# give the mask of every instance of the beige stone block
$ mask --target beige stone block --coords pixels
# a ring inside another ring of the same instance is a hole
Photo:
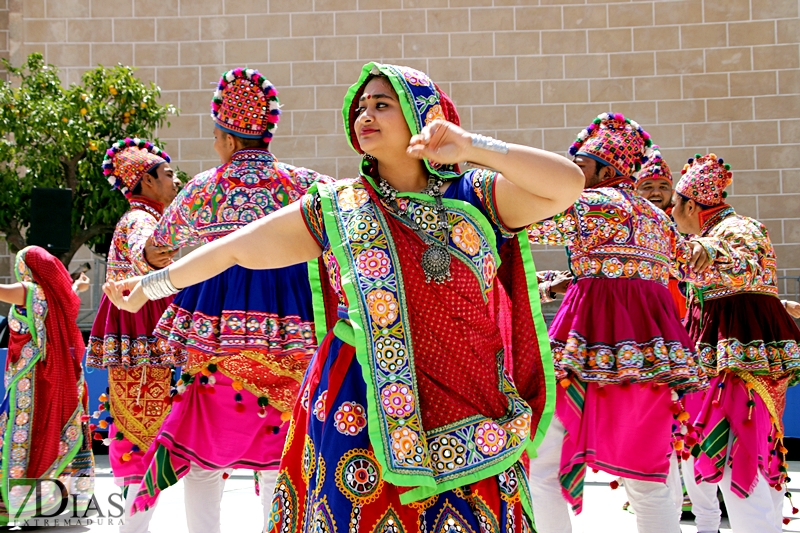
[[[266,0],[224,0],[224,12],[227,14],[242,14],[249,15],[259,13],[265,13],[269,12],[269,6],[270,2]],[[317,0],[319,2],[325,0]],[[354,2],[357,0],[352,0],[350,1]]]
[[[179,0],[133,0],[133,12],[136,14],[148,15],[152,14],[160,17],[177,16],[180,14],[179,4]]]
[[[321,85],[331,85],[335,83],[334,62],[325,62],[323,63],[296,63],[292,65],[292,85],[303,86],[308,85],[312,86]],[[353,78],[351,83],[355,82],[357,78]],[[325,90],[323,87],[319,90]]]
[[[377,10],[396,9],[400,9],[403,7],[402,0],[358,0],[358,6],[359,10]],[[460,7],[455,5],[452,7]]]
[[[472,79],[477,81],[482,80],[496,81],[497,80],[514,80],[516,76],[515,58],[511,57],[477,57],[471,59],[471,67]]]
[[[358,37],[358,57],[365,60],[369,60],[376,59],[380,60],[391,57],[398,57],[402,55],[403,40],[401,35],[379,35],[369,36],[363,35]]]
[[[180,142],[180,161],[197,160],[211,158],[214,156],[213,141],[206,139],[182,139]]]
[[[470,9],[470,31],[509,31],[515,29],[515,12],[513,8],[508,7],[495,7],[491,8]]]
[[[729,96],[729,83],[727,74],[699,74],[697,75],[689,75],[683,76],[683,98],[708,98],[725,97]]]
[[[341,12],[335,14],[335,31],[336,35],[373,35],[380,32],[381,24],[381,14],[378,12]]]
[[[274,62],[297,61],[309,61],[314,59],[314,38],[283,38],[281,39],[273,39],[269,41],[269,61]]]
[[[315,55],[316,61],[324,61],[342,59],[354,59],[358,57],[358,38],[355,36],[344,36],[340,37],[318,37],[314,39]]]
[[[213,92],[211,85],[201,84],[200,79],[200,67],[158,67],[156,70],[156,83],[164,90],[193,90],[202,89],[208,87],[209,101]]]
[[[635,100],[668,100],[681,99],[681,76],[659,76],[657,77],[649,77],[635,78]]]
[[[639,51],[650,51],[670,49],[676,49],[680,47],[679,44],[680,39],[678,26],[656,26],[647,28],[633,28],[634,50]]]
[[[575,139],[578,132],[573,128],[568,128],[564,129],[547,129],[543,130],[543,148],[548,151],[559,152],[563,154],[567,151],[570,146]]]
[[[485,0],[450,0],[450,7],[458,8],[465,7],[478,7],[487,5]]]
[[[680,48],[686,49],[699,48],[726,47],[727,43],[727,31],[726,24],[721,23],[719,24],[706,24],[686,25],[680,26]]]
[[[496,102],[498,105],[509,104],[540,104],[542,100],[541,93],[541,82],[537,81],[516,81],[504,82],[498,81],[495,85],[495,92]]]
[[[26,43],[44,43],[65,42],[67,38],[67,25],[65,20],[39,20],[24,20],[24,35]]]
[[[775,94],[777,91],[776,72],[744,72],[742,73],[730,73],[730,92],[731,96],[749,96]]]
[[[656,123],[656,102],[626,102],[611,102],[610,104],[586,103],[568,104],[566,107],[566,116],[567,124],[577,128],[574,135],[577,135],[579,128],[584,127],[594,120],[601,113],[611,111],[615,113],[621,113],[626,117],[641,123],[646,131],[649,124]]]
[[[562,28],[562,11],[560,7],[555,7],[548,6],[544,7],[525,7],[516,9],[515,26],[516,30],[554,30]]]
[[[493,50],[494,42],[492,33],[469,33],[463,34],[455,33],[450,35],[450,44],[451,56],[457,57],[462,56],[472,57],[475,56],[483,56],[487,55],[487,51]]]
[[[565,56],[565,78],[604,78],[609,76],[608,56],[605,54],[591,54],[589,55],[569,55]]]
[[[734,180],[736,172],[756,169],[755,160],[756,160],[755,147],[740,147],[733,150],[730,147],[711,144],[708,148],[708,152],[714,153],[724,158],[725,162],[731,165],[734,172]],[[695,150],[691,150],[692,155],[698,152]]]
[[[315,0],[314,5],[314,11],[349,11],[356,10],[358,5],[358,0]]]
[[[535,263],[537,269],[542,270],[566,270],[568,264],[564,248],[558,249],[558,247],[547,247],[531,246],[535,250],[533,255]],[[552,314],[556,314],[554,310]]]
[[[493,105],[489,106],[476,106],[472,108],[472,128],[479,131],[517,128],[516,115],[517,106],[506,106]]]
[[[541,31],[542,49],[542,54],[579,54],[587,52],[587,45],[586,30],[564,30],[560,31]]]
[[[791,194],[779,195],[780,194],[770,195],[766,192],[758,191],[758,203],[759,217],[763,219],[778,219],[785,218],[791,214],[796,216],[800,209],[800,195]]]
[[[461,110],[460,106],[485,105],[493,101],[494,87],[494,82],[470,82],[468,83],[454,82],[451,85],[451,91],[449,94],[459,109],[460,114]]]
[[[417,35],[409,37],[404,37],[404,58],[445,57],[449,57],[449,36],[446,34],[426,34],[424,35]]]
[[[47,44],[47,62],[51,63],[60,68],[71,67],[88,67],[90,64],[90,44]]]
[[[751,121],[749,122],[737,122],[731,123],[731,132],[732,144],[739,145],[776,144],[780,143],[778,133],[780,124],[776,121]],[[784,143],[791,142],[786,139],[780,138]]]
[[[128,17],[132,16],[133,0],[91,0],[91,18],[112,17]],[[27,0],[23,3],[27,3]]]
[[[137,43],[134,48],[134,61],[137,66],[166,66],[179,64],[179,43]]]
[[[139,19],[114,19],[114,38],[115,42],[151,42],[155,40],[155,19],[148,19],[143,18]]]
[[[775,245],[776,257],[778,261],[778,265],[796,265],[800,264],[800,246],[796,244],[783,244],[781,245]],[[796,210],[798,201],[796,198],[795,208]],[[790,294],[794,297],[794,291]],[[793,291],[795,286],[791,286]]]
[[[782,142],[788,144],[792,143],[796,144],[800,144],[800,120],[794,119],[792,120],[783,120],[779,122],[780,132],[780,138]]]
[[[764,219],[761,216],[760,220],[766,227],[768,236],[770,240],[773,244],[780,244],[784,243],[783,230],[783,222],[779,219],[775,220],[775,219],[770,220]],[[780,280],[778,283],[780,284]]]
[[[520,128],[563,128],[565,125],[565,110],[563,105],[520,105],[518,108],[518,123]]]
[[[426,8],[430,9],[441,8],[446,8],[450,5],[448,0],[404,0],[401,5],[406,8]],[[497,3],[496,3],[496,5],[502,5]],[[456,7],[454,4],[452,7]]]
[[[724,2],[704,2],[704,22],[718,22],[750,20],[750,0],[727,0]]]
[[[759,21],[755,22],[732,23],[728,24],[728,44],[732,46],[744,46],[757,45],[774,44],[776,39],[775,25],[774,21]]]
[[[706,119],[703,101],[699,100],[683,100],[679,101],[666,101],[658,102],[658,122],[662,124],[694,122],[704,122]]]
[[[158,41],[165,41],[169,42],[182,41],[195,41],[201,38],[212,40],[217,40],[217,36],[207,31],[201,33],[200,28],[201,20],[207,21],[214,20],[224,20],[224,17],[209,19],[200,19],[196,17],[172,17],[156,19],[156,32]],[[115,38],[119,41],[118,33],[115,33]],[[116,20],[114,24],[119,24],[120,20]],[[241,31],[239,35],[241,38]]]
[[[630,78],[614,78],[612,79],[596,79],[590,80],[590,101],[595,102],[624,101],[633,100],[633,80]]]
[[[180,0],[180,16],[204,16],[219,15],[223,14],[224,0]],[[279,3],[279,0],[271,0],[270,4]]]
[[[707,116],[709,121],[730,121],[753,120],[753,98],[724,98],[722,99],[711,99],[707,100],[706,105]],[[766,117],[757,117],[761,119]]]
[[[800,34],[800,19],[789,19],[787,20],[780,20],[776,21],[777,29],[777,43],[796,43]]]
[[[291,36],[291,22],[290,15],[284,14],[271,14],[269,15],[253,15],[246,17],[247,33],[247,38],[264,38],[287,37]]]
[[[191,139],[200,137],[200,121],[201,117],[198,115],[182,115],[178,116],[174,116],[169,119],[170,126],[165,129],[163,134],[159,133],[160,137],[168,139]]]
[[[313,11],[313,0],[269,0],[269,13],[303,13]]]
[[[683,130],[682,125],[665,125],[647,124],[644,129],[649,133],[654,144],[663,147],[677,148],[683,146]],[[673,158],[667,159],[665,156],[665,160],[672,170],[677,174],[685,161],[683,159]]]
[[[470,81],[471,77],[470,58],[441,58],[439,59],[430,59],[428,62],[428,75],[432,77],[441,87],[443,83],[454,81]]]
[[[498,32],[494,34],[495,51],[495,55],[501,56],[504,55],[536,55],[540,53],[540,46],[539,48],[540,39],[539,32],[527,31],[516,31],[512,32]]]
[[[46,0],[46,16],[51,19],[62,18],[85,18],[90,16],[91,9],[91,4],[90,0]]]
[[[402,10],[398,11],[390,10],[380,12],[381,20],[381,33],[388,34],[394,34],[398,33],[405,34],[425,33],[426,21],[426,14],[424,10]],[[367,33],[372,33],[375,31],[371,31]]]
[[[637,2],[633,3],[608,4],[608,17],[609,27],[628,27],[649,26],[653,26],[653,4],[650,2]]]
[[[356,82],[360,75],[362,68],[365,63],[363,60],[357,60],[355,61],[337,61],[335,64],[336,84],[347,85],[351,85]]]
[[[503,139],[505,142],[519,144],[526,146],[537,147],[541,148],[543,145],[543,135],[541,130],[537,129],[517,129],[513,130],[498,130],[497,132],[498,138]]]
[[[114,66],[119,63],[126,65],[133,65],[133,44],[116,44],[104,43],[102,44],[92,44],[91,49],[92,65]]]
[[[315,105],[316,98],[314,87],[298,87],[286,86],[278,88],[280,101],[283,107],[288,110],[296,110],[300,109],[307,110],[312,110],[320,107]],[[328,87],[320,89],[321,94],[329,93]]]
[[[303,37],[310,36],[312,37],[330,35],[334,34],[334,13],[297,13],[291,15],[291,24],[292,36],[297,37]]]
[[[109,19],[93,19],[79,20],[71,19],[67,21],[67,33],[69,42],[90,42],[95,43],[112,41],[112,21]]]
[[[655,74],[655,69],[656,61],[654,52],[639,52],[633,53],[610,54],[610,73],[612,77],[626,77],[647,76]],[[660,75],[665,74],[660,72]]]
[[[800,193],[800,170],[796,169],[785,169],[781,171],[782,177],[782,193]],[[796,226],[800,227],[800,223]]]
[[[757,196],[730,196],[726,201],[732,206],[733,206],[737,213],[744,216],[749,216],[754,218],[758,218],[757,205]]]
[[[223,40],[241,39],[243,35],[246,35],[246,20],[244,16],[220,16],[216,17],[204,17],[200,19],[200,35],[202,39],[219,41]],[[266,34],[264,37],[270,37]]]
[[[730,144],[730,127],[729,123],[705,123],[701,124],[684,124],[684,139],[686,144],[691,145],[711,145],[726,146]]]
[[[777,119],[800,118],[800,94],[795,94],[791,95],[771,96],[755,97],[755,113],[756,119]]]
[[[280,160],[288,159],[298,157],[310,157],[316,155],[316,138],[311,136],[295,136],[281,135],[280,133],[276,135],[271,143],[271,148],[278,156]]]
[[[331,157],[348,156],[353,152],[349,145],[345,136],[341,134],[334,135],[321,135],[316,137],[316,156]],[[311,155],[301,153],[298,155]]]
[[[189,115],[196,114],[207,115],[210,111],[210,102],[213,95],[213,87],[209,85],[209,88],[201,90],[180,90],[180,100],[178,106],[181,110],[181,115]]]
[[[790,0],[752,0],[752,19],[771,19],[794,18],[798,18],[798,7],[797,3]]]
[[[800,70],[783,70],[778,72],[779,78],[779,90],[781,94],[797,94],[800,87]]]
[[[246,40],[231,40],[225,42],[225,63],[240,65],[251,64],[255,62],[265,62],[292,61],[288,58],[283,58],[275,53],[270,58],[270,42],[266,39],[248,39]],[[311,56],[313,56],[313,48],[308,51]],[[272,40],[273,45],[281,39]]]
[[[145,84],[149,84],[151,82],[155,83],[156,77],[156,69],[152,67],[136,67],[135,72],[136,77]],[[171,93],[162,94],[161,104],[166,105],[173,102],[169,100],[170,96],[168,95]],[[83,74],[82,69],[76,69],[80,77]]]
[[[45,0],[28,0],[21,2],[23,19],[42,18],[46,18]]]
[[[542,82],[543,103],[561,103],[584,102],[588,100],[588,80],[547,80]]]
[[[796,44],[761,46],[753,47],[753,64],[754,70],[785,69],[796,68],[800,68],[800,46]]]
[[[656,58],[657,72],[659,75],[700,73],[704,72],[704,58],[702,50],[683,50],[681,51],[666,51],[656,52]]]
[[[751,70],[752,66],[751,61],[751,49],[747,47],[736,48],[730,47],[728,48],[706,50],[706,72],[730,72],[747,70]]]
[[[655,20],[655,24],[684,24],[699,23],[703,21],[703,5],[702,0],[668,0],[654,2]]]
[[[624,52],[632,50],[632,31],[629,27],[620,29],[588,30],[588,50],[593,53],[612,52]]]
[[[295,135],[309,135],[336,134],[340,133],[336,126],[336,116],[337,112],[333,110],[320,110],[318,111],[297,111],[293,112],[292,120],[293,130]]]
[[[602,28],[608,27],[607,20],[606,5],[583,5],[581,6],[563,6],[563,27],[566,29],[579,29]]]
[[[225,51],[225,43],[221,41],[208,41],[204,42],[184,42],[180,43],[180,65],[202,65],[219,64],[224,63]]]
[[[427,31],[432,33],[463,32],[470,31],[470,13],[469,9],[429,9],[427,12]]]

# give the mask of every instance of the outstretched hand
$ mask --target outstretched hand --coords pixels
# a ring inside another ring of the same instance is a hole
[[[407,150],[408,154],[419,159],[426,159],[441,164],[455,164],[469,160],[468,153],[473,144],[471,134],[453,123],[441,120],[435,120],[423,128],[420,134],[414,135],[411,139]]]
[[[704,246],[698,242],[694,241],[690,243],[692,249],[692,253],[689,261],[689,265],[691,269],[698,273],[703,271],[710,266],[711,260]]]
[[[141,287],[141,277],[134,277],[125,280],[114,282],[108,282],[103,285],[103,291],[112,303],[121,310],[133,313],[138,312],[145,304],[148,300]]]

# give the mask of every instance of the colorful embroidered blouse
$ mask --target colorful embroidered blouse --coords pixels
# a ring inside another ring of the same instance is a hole
[[[703,275],[691,272],[688,266],[691,250],[687,240],[680,236],[675,226],[665,214],[648,201],[637,195],[629,184],[623,183],[616,188],[606,187],[584,190],[577,202],[567,210],[549,219],[529,226],[528,232],[531,243],[545,245],[566,245],[570,267],[576,279],[591,277],[620,278],[652,280],[667,286],[670,273],[680,279],[694,279]]]
[[[154,268],[145,260],[144,249],[147,240],[153,233],[163,210],[162,204],[153,201],[143,196],[131,196],[130,201],[130,208],[117,223],[113,236],[107,264],[106,281],[118,281],[149,273]]]
[[[265,150],[249,149],[237,152],[228,163],[200,173],[189,182],[165,211],[162,219],[154,233],[156,245],[177,248],[188,245],[206,243],[222,237],[299,199],[311,184],[321,178],[331,179],[312,170],[277,162],[271,153]]]
[[[710,254],[713,264],[703,279],[695,281],[694,286],[701,290],[704,301],[742,293],[753,293],[778,295],[777,283],[776,256],[766,228],[763,224],[756,220],[736,214],[732,207],[725,205],[714,209],[703,221],[701,232],[702,240]]]

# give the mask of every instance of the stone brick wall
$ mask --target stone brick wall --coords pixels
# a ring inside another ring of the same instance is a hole
[[[278,87],[285,112],[272,147],[279,158],[342,177],[354,175],[357,161],[343,137],[340,106],[347,87],[356,80],[361,65],[370,59],[406,64],[428,72],[454,98],[467,129],[563,153],[580,128],[608,109],[636,118],[652,135],[676,173],[693,153],[713,150],[731,163],[735,172],[730,201],[741,213],[759,218],[768,226],[777,250],[781,275],[800,276],[800,27],[797,0],[665,0],[661,1],[523,0],[10,0],[9,44],[12,60],[18,64],[31,51],[40,51],[72,81],[93,64],[135,64],[142,79],[155,81],[163,90],[163,99],[181,108],[181,116],[159,135],[180,167],[191,174],[216,164],[208,109],[213,86],[222,70],[236,66],[258,67]],[[537,264],[543,269],[565,266],[562,249],[536,249]],[[794,285],[781,291],[794,293]]]

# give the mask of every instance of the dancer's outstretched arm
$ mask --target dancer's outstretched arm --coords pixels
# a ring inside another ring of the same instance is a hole
[[[305,262],[320,256],[322,251],[307,229],[301,211],[301,202],[295,202],[226,236],[199,248],[168,267],[169,279],[175,287],[182,288],[202,282],[236,265],[251,269],[272,269]],[[122,281],[106,283],[103,290],[118,308],[131,312],[137,312],[147,301],[137,277]],[[131,291],[129,296],[122,296],[125,290]]]
[[[24,306],[26,302],[26,291],[25,287],[21,282],[7,285],[0,284],[0,301],[14,305]]]

